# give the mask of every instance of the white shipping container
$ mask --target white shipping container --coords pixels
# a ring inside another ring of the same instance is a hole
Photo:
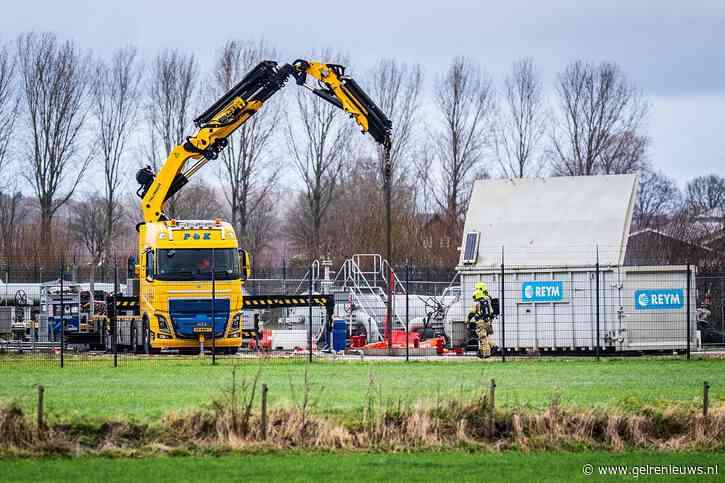
[[[494,340],[496,344],[514,350],[593,350],[596,346],[597,331],[596,270],[590,267],[564,269],[560,268],[516,270],[505,271],[503,303],[505,318],[505,339],[502,330],[501,316],[494,322]],[[664,350],[681,350],[687,347],[687,266],[670,266],[666,267],[600,267],[599,296],[599,346],[619,351]],[[472,296],[475,282],[483,281],[487,284],[492,297],[501,299],[501,271],[481,271],[461,273],[463,303],[456,303],[449,310],[445,325],[447,334],[456,334],[455,326],[460,327],[472,305]],[[690,342],[694,345],[696,338],[696,313],[695,274],[693,269],[691,275],[689,300],[690,322]]]

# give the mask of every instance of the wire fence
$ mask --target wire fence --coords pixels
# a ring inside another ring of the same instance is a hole
[[[487,255],[500,263],[459,267],[459,272],[446,281],[439,271],[437,281],[416,278],[431,271],[424,267],[398,266],[394,272],[383,266],[364,268],[362,262],[333,272],[312,268],[297,277],[256,277],[243,282],[241,299],[259,301],[256,306],[241,303],[229,282],[218,282],[214,293],[192,287],[176,290],[179,295],[139,294],[120,263],[108,270],[112,276],[90,278],[65,265],[58,269],[58,276],[41,282],[26,282],[35,274],[16,272],[0,285],[0,364],[49,366],[159,364],[185,358],[203,359],[211,364],[227,359],[262,358],[269,360],[340,358],[444,358],[477,356],[480,335],[469,316],[475,284],[485,283],[497,309],[489,339],[494,360],[517,356],[572,355],[590,357],[638,354],[676,354],[688,359],[693,351],[725,348],[725,273],[700,273],[691,265],[659,266],[626,266],[594,263],[562,268],[548,265],[507,265],[501,256]],[[153,314],[138,310],[139,299],[157,297]]]

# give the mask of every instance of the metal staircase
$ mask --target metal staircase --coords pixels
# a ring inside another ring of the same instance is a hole
[[[337,315],[355,318],[357,324],[364,326],[368,335],[368,342],[383,341],[386,315],[387,289],[392,279],[393,299],[394,304],[397,296],[406,295],[405,286],[391,269],[387,261],[377,254],[356,254],[344,261],[338,272],[330,272],[328,263],[316,259],[296,288],[295,293],[300,294],[308,293],[310,270],[312,279],[313,293],[328,293],[334,295]],[[393,330],[405,329],[404,310],[393,305],[391,326]],[[326,268],[323,275],[322,267]]]
[[[345,294],[346,298],[359,310],[363,312],[367,318],[368,341],[378,341],[383,339],[386,315],[387,289],[391,279],[388,273],[392,273],[392,280],[393,294],[405,294],[405,287],[391,269],[387,261],[377,254],[356,254],[344,261],[333,282],[335,290]],[[397,310],[393,306],[391,326],[393,330],[405,328],[405,323],[399,315]]]

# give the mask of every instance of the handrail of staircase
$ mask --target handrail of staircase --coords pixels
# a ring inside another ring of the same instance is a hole
[[[394,285],[397,294],[397,287],[399,287],[402,294],[407,294],[405,286],[400,280],[396,272],[392,268],[387,260],[383,259],[383,268],[386,269],[382,271],[382,276],[385,282],[387,288],[388,280],[387,273],[389,272],[393,273]]]
[[[320,263],[318,259],[315,259],[311,264],[313,284],[319,280],[320,267]],[[308,269],[298,285],[294,293],[299,295],[302,286],[309,283],[310,267]],[[309,291],[308,286],[305,286],[305,291]]]

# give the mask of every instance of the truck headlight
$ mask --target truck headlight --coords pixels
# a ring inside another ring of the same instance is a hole
[[[159,330],[165,331],[169,332],[169,327],[167,322],[164,316],[159,314],[156,314],[157,319],[159,328]]]
[[[241,313],[238,313],[234,315],[230,329],[231,332],[239,331],[240,327],[241,319]]]

